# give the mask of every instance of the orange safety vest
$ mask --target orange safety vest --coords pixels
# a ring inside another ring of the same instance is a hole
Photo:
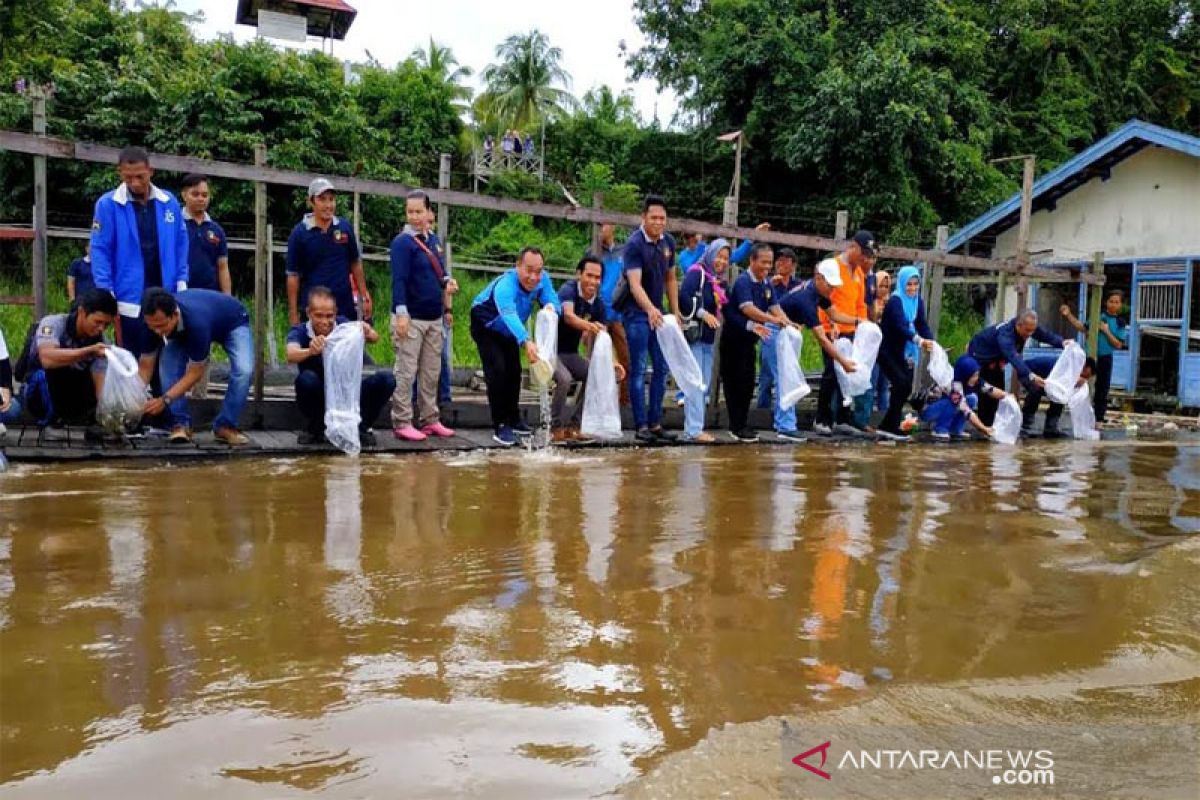
[[[868,318],[865,301],[866,287],[865,276],[860,268],[852,270],[839,255],[836,259],[842,278],[842,286],[833,288],[830,298],[833,306],[843,313],[861,319]],[[835,325],[829,317],[824,310],[820,310],[820,318],[827,334],[832,335]],[[835,326],[840,334],[854,333],[856,325],[852,324],[839,323]]]

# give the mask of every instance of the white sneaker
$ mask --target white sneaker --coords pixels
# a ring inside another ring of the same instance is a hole
[[[936,431],[932,433],[932,437],[936,440],[941,441],[949,441],[951,437],[948,432],[938,432]]]
[[[818,434],[824,436],[828,436],[832,435],[832,430],[830,426],[818,422],[814,422],[813,427],[813,431]]]
[[[966,440],[969,440],[973,438],[972,434],[967,431],[962,431],[958,433],[958,438]]]
[[[2,423],[0,423],[0,436],[5,436],[7,431],[6,426]]]

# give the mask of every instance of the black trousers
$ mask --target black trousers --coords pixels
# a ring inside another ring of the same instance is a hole
[[[749,409],[755,388],[758,337],[726,329],[720,338],[720,369],[729,417],[729,429],[735,432],[746,428]]]
[[[520,421],[519,398],[521,378],[521,364],[518,344],[512,337],[489,329],[472,314],[470,333],[479,351],[487,387],[487,396],[494,428],[504,425],[514,426]]]
[[[54,414],[51,421],[60,421],[71,424],[90,424],[96,422],[96,412],[98,400],[91,370],[71,367],[44,370]],[[35,418],[45,417],[46,409],[42,398],[38,393],[30,392],[26,398],[29,413]]]
[[[980,376],[981,380],[993,386],[1006,392],[1004,367],[998,364],[981,364]],[[978,415],[981,421],[988,426],[992,426],[1000,402],[981,392],[979,396]]]
[[[1094,407],[1094,414],[1097,422],[1103,422],[1107,409],[1108,397],[1111,386],[1113,366],[1113,354],[1098,356],[1097,361],[1097,367],[1095,384]]]
[[[889,403],[886,412],[879,425],[880,429],[892,433],[900,433],[900,424],[904,405],[908,401],[912,391],[914,376],[913,368],[906,359],[895,360],[881,350],[877,362],[881,371],[891,385]]]
[[[819,386],[818,397],[818,406],[815,419],[817,423],[833,426],[834,422],[850,424],[852,420],[853,412],[852,406],[844,406],[835,370],[835,361],[822,349],[822,355],[824,367]],[[853,334],[841,334],[846,338],[853,340]]]

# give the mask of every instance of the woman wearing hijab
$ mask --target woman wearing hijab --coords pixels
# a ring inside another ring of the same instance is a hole
[[[921,413],[921,419],[932,426],[934,439],[947,441],[953,437],[970,438],[970,434],[964,430],[968,421],[985,436],[991,437],[992,429],[982,422],[975,412],[978,405],[979,394],[986,393],[998,400],[1003,399],[1005,393],[981,381],[979,363],[969,355],[963,355],[955,363],[953,380],[950,390],[931,400]]]
[[[731,247],[727,240],[718,238],[709,245],[701,258],[687,270],[679,292],[680,313],[685,322],[690,349],[700,367],[706,386],[705,401],[707,401],[712,382],[713,355],[716,330],[721,323],[721,309],[728,300],[723,277],[730,261]],[[685,406],[685,438],[694,441],[712,441],[711,435],[702,432],[703,420],[703,408],[699,409],[699,419],[694,411],[689,415]],[[679,393],[676,399],[683,402],[683,394]]]
[[[871,319],[877,323],[881,322],[884,310],[891,294],[891,277],[888,272],[881,270],[875,273],[875,291],[871,311]],[[880,366],[876,363],[872,375],[872,385],[874,392],[875,407],[882,412],[886,412],[889,402],[889,387],[888,380],[883,376]]]
[[[920,349],[931,350],[934,343],[933,335],[926,321],[924,304],[920,296],[920,272],[915,266],[910,265],[901,269],[897,276],[894,290],[885,307],[880,326],[883,334],[877,361],[883,374],[891,386],[891,395],[887,410],[877,431],[883,437],[896,440],[909,439],[900,431],[901,413],[912,391],[915,368]]]

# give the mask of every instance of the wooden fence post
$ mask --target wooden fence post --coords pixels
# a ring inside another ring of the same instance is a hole
[[[264,385],[266,333],[268,306],[268,287],[267,276],[271,266],[271,244],[269,237],[267,206],[267,184],[258,179],[254,182],[255,212],[255,294],[254,317],[255,359],[254,377],[255,427],[262,427],[264,415]],[[256,167],[265,167],[267,162],[267,149],[265,144],[259,143],[254,146],[254,162]]]
[[[1096,358],[1100,331],[1100,316],[1103,305],[1102,298],[1104,287],[1100,285],[1091,285],[1089,288],[1087,322],[1088,326],[1087,337],[1087,353]],[[1104,251],[1096,251],[1093,255],[1092,274],[1103,277],[1105,270]]]
[[[930,268],[928,277],[929,289],[926,313],[927,321],[935,337],[939,334],[940,315],[942,307],[943,284],[945,268],[939,264],[932,264]],[[942,252],[946,250],[948,239],[948,226],[940,225],[937,229],[937,236],[935,249]]]
[[[836,212],[835,231],[834,239],[839,243],[843,242],[847,239],[848,233],[848,211],[844,210],[840,210]]]
[[[599,256],[601,251],[601,224],[597,223],[593,223],[592,228],[591,244],[590,248],[592,253]],[[593,208],[597,211],[602,211],[604,194],[603,192],[598,191],[593,194]]]
[[[34,319],[40,319],[47,314],[47,261],[48,255],[47,232],[47,186],[46,157],[42,155],[34,155],[34,188],[32,274],[34,305]],[[34,87],[31,91],[33,106],[33,133],[43,137],[47,133],[46,116],[46,92],[40,87]]]
[[[437,235],[445,248],[448,240],[449,218],[449,204],[439,202],[437,214]],[[438,183],[438,189],[445,190],[450,189],[451,169],[451,155],[443,152],[440,156]]]

